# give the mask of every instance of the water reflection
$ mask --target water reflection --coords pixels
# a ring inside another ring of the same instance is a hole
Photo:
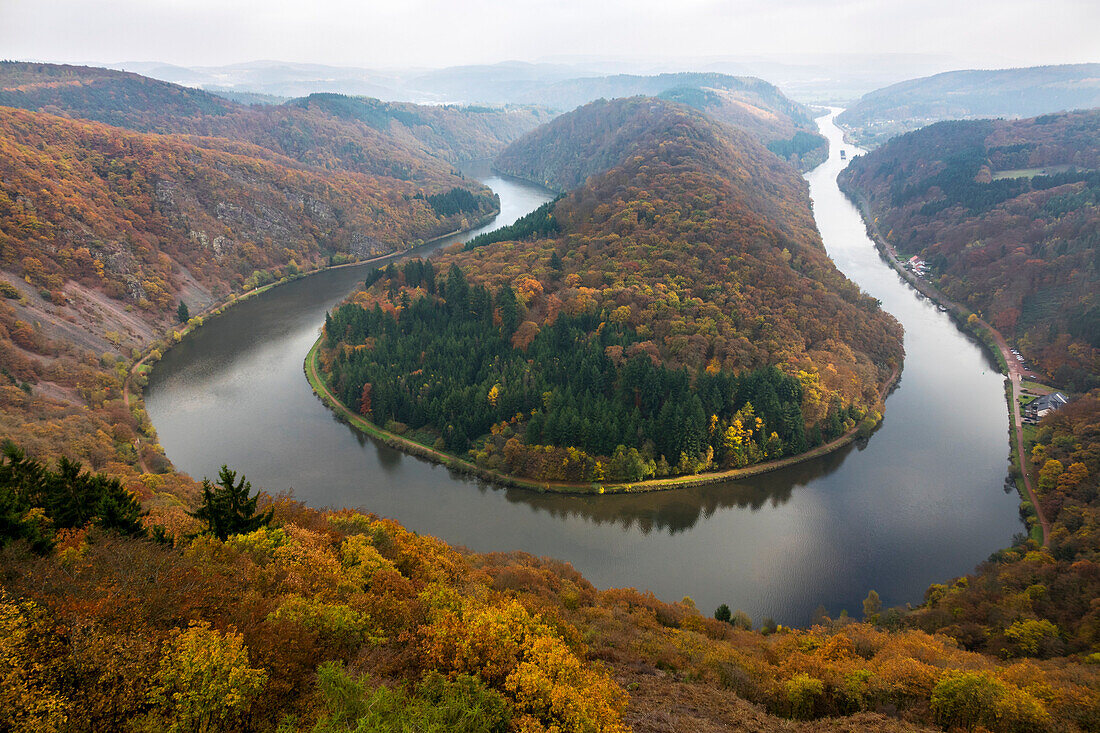
[[[816,217],[829,253],[840,268],[901,321],[906,330],[904,380],[887,400],[886,419],[870,440],[777,472],[734,482],[649,494],[572,497],[496,488],[378,444],[344,425],[313,395],[302,374],[302,360],[317,335],[325,313],[365,276],[364,268],[331,271],[282,286],[226,312],[169,352],[153,372],[145,401],[162,443],[174,465],[196,476],[213,476],[223,462],[243,471],[254,484],[275,491],[289,489],[313,506],[357,507],[397,519],[411,529],[480,551],[522,550],[571,562],[598,587],[635,586],[672,600],[690,594],[704,610],[725,602],[758,618],[768,615],[783,623],[806,623],[819,602],[834,613],[845,607],[855,612],[869,588],[876,588],[887,605],[919,600],[928,584],[968,571],[1020,529],[1015,498],[1001,491],[1008,453],[1002,381],[984,354],[927,301],[921,301],[876,255],[857,213],[838,190],[840,134],[828,119],[821,121],[833,145],[830,160],[808,176]],[[546,191],[491,175],[486,182],[502,196],[502,225],[551,198]]]

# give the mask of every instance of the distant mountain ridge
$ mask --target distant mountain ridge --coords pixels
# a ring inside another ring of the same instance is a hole
[[[532,106],[489,109],[452,106],[421,106],[337,95],[315,95],[283,104],[246,106],[205,91],[158,81],[127,72],[77,66],[0,62],[0,105],[92,120],[141,132],[199,135],[244,140],[311,165],[334,167],[409,180],[437,175],[443,164],[490,157],[519,136],[550,118],[548,112]]]
[[[860,144],[873,147],[891,137],[943,119],[1022,118],[1048,113],[1100,107],[1100,63],[1091,63],[990,70],[971,70],[953,71],[898,83],[864,95],[861,100],[838,116],[838,122],[847,128]]]
[[[296,93],[343,116],[349,116],[375,125],[386,116],[405,120],[401,102],[385,102],[355,95],[364,94],[391,99],[429,98],[443,102],[456,100],[505,109],[548,107],[560,114],[595,100],[639,96],[658,96],[690,105],[721,122],[750,130],[779,155],[804,171],[825,160],[825,140],[817,135],[813,111],[789,98],[773,84],[753,76],[733,75],[713,71],[607,75],[558,64],[510,62],[490,65],[453,67],[420,73],[395,74],[384,79],[391,87],[364,86],[359,77],[381,79],[375,71],[306,65],[291,66],[270,62],[248,65],[239,84],[232,86],[219,85],[215,74],[188,74],[189,70],[152,64],[130,64],[135,68],[158,71],[174,79],[191,79],[213,93],[243,103],[276,104],[283,100],[262,95]],[[318,80],[313,86],[288,82],[284,85],[262,81],[266,73],[282,79],[283,71],[288,80],[320,75],[333,78],[331,83]],[[351,99],[357,100],[355,113],[348,109]],[[290,103],[302,107],[300,99]]]

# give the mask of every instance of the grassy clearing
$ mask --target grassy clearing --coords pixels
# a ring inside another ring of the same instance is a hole
[[[1030,178],[1038,176],[1060,174],[1068,171],[1074,166],[1067,164],[1062,165],[1054,165],[1037,168],[1014,169],[992,172],[992,179],[996,180],[1022,178]]]
[[[1022,389],[1041,394],[1048,394],[1056,391],[1054,387],[1030,380],[1025,379],[1021,381]]]

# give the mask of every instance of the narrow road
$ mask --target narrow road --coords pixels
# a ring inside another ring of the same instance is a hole
[[[130,404],[130,397],[133,377],[135,372],[146,360],[149,357],[146,355],[132,365],[124,381],[122,388],[122,394],[124,405],[128,413],[132,414]],[[142,445],[140,437],[135,437],[134,446],[136,451],[138,466],[142,473],[152,473],[146,463],[142,454]]]
[[[979,318],[978,323],[990,333],[1008,369],[1008,377],[1011,388],[1009,404],[1010,415],[1013,425],[1013,449],[1017,452],[1019,465],[1028,497],[1033,506],[1042,531],[1042,547],[1049,547],[1051,525],[1044,513],[1030,475],[1028,458],[1024,443],[1021,413],[1021,382],[1024,377],[1035,377],[1039,376],[1022,368],[1003,335],[984,319]],[[870,208],[864,197],[855,192],[845,191],[849,196],[853,197],[864,218],[872,238],[882,246],[889,262],[910,285],[934,302],[947,308],[957,315],[968,313],[968,309],[949,299],[941,291],[904,268],[897,250],[882,236],[875,221],[870,215]]]

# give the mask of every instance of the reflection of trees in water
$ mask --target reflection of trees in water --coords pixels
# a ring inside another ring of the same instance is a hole
[[[507,500],[514,503],[524,503],[559,518],[580,518],[598,524],[618,524],[625,530],[636,528],[646,535],[656,528],[674,534],[691,529],[703,517],[710,517],[717,510],[735,508],[756,511],[768,504],[779,506],[790,500],[794,490],[826,476],[837,470],[855,446],[849,445],[823,457],[783,469],[738,481],[664,491],[630,494],[572,496],[557,494],[543,494],[514,488],[504,489]]]
[[[656,529],[674,534],[692,529],[701,517],[710,517],[716,510],[736,508],[756,511],[768,504],[779,506],[788,502],[795,490],[835,472],[853,450],[864,450],[870,438],[863,438],[824,456],[783,469],[736,481],[680,489],[633,494],[567,495],[500,487],[451,469],[447,470],[450,480],[475,485],[480,493],[502,490],[508,502],[528,505],[537,511],[546,512],[555,518],[580,518],[598,525],[617,524],[625,530],[637,528],[645,535]],[[355,437],[360,446],[374,446],[378,466],[388,473],[395,471],[404,460],[427,461],[391,447],[359,431],[336,413],[331,413],[334,420],[343,424]],[[881,429],[883,422],[875,430]]]

